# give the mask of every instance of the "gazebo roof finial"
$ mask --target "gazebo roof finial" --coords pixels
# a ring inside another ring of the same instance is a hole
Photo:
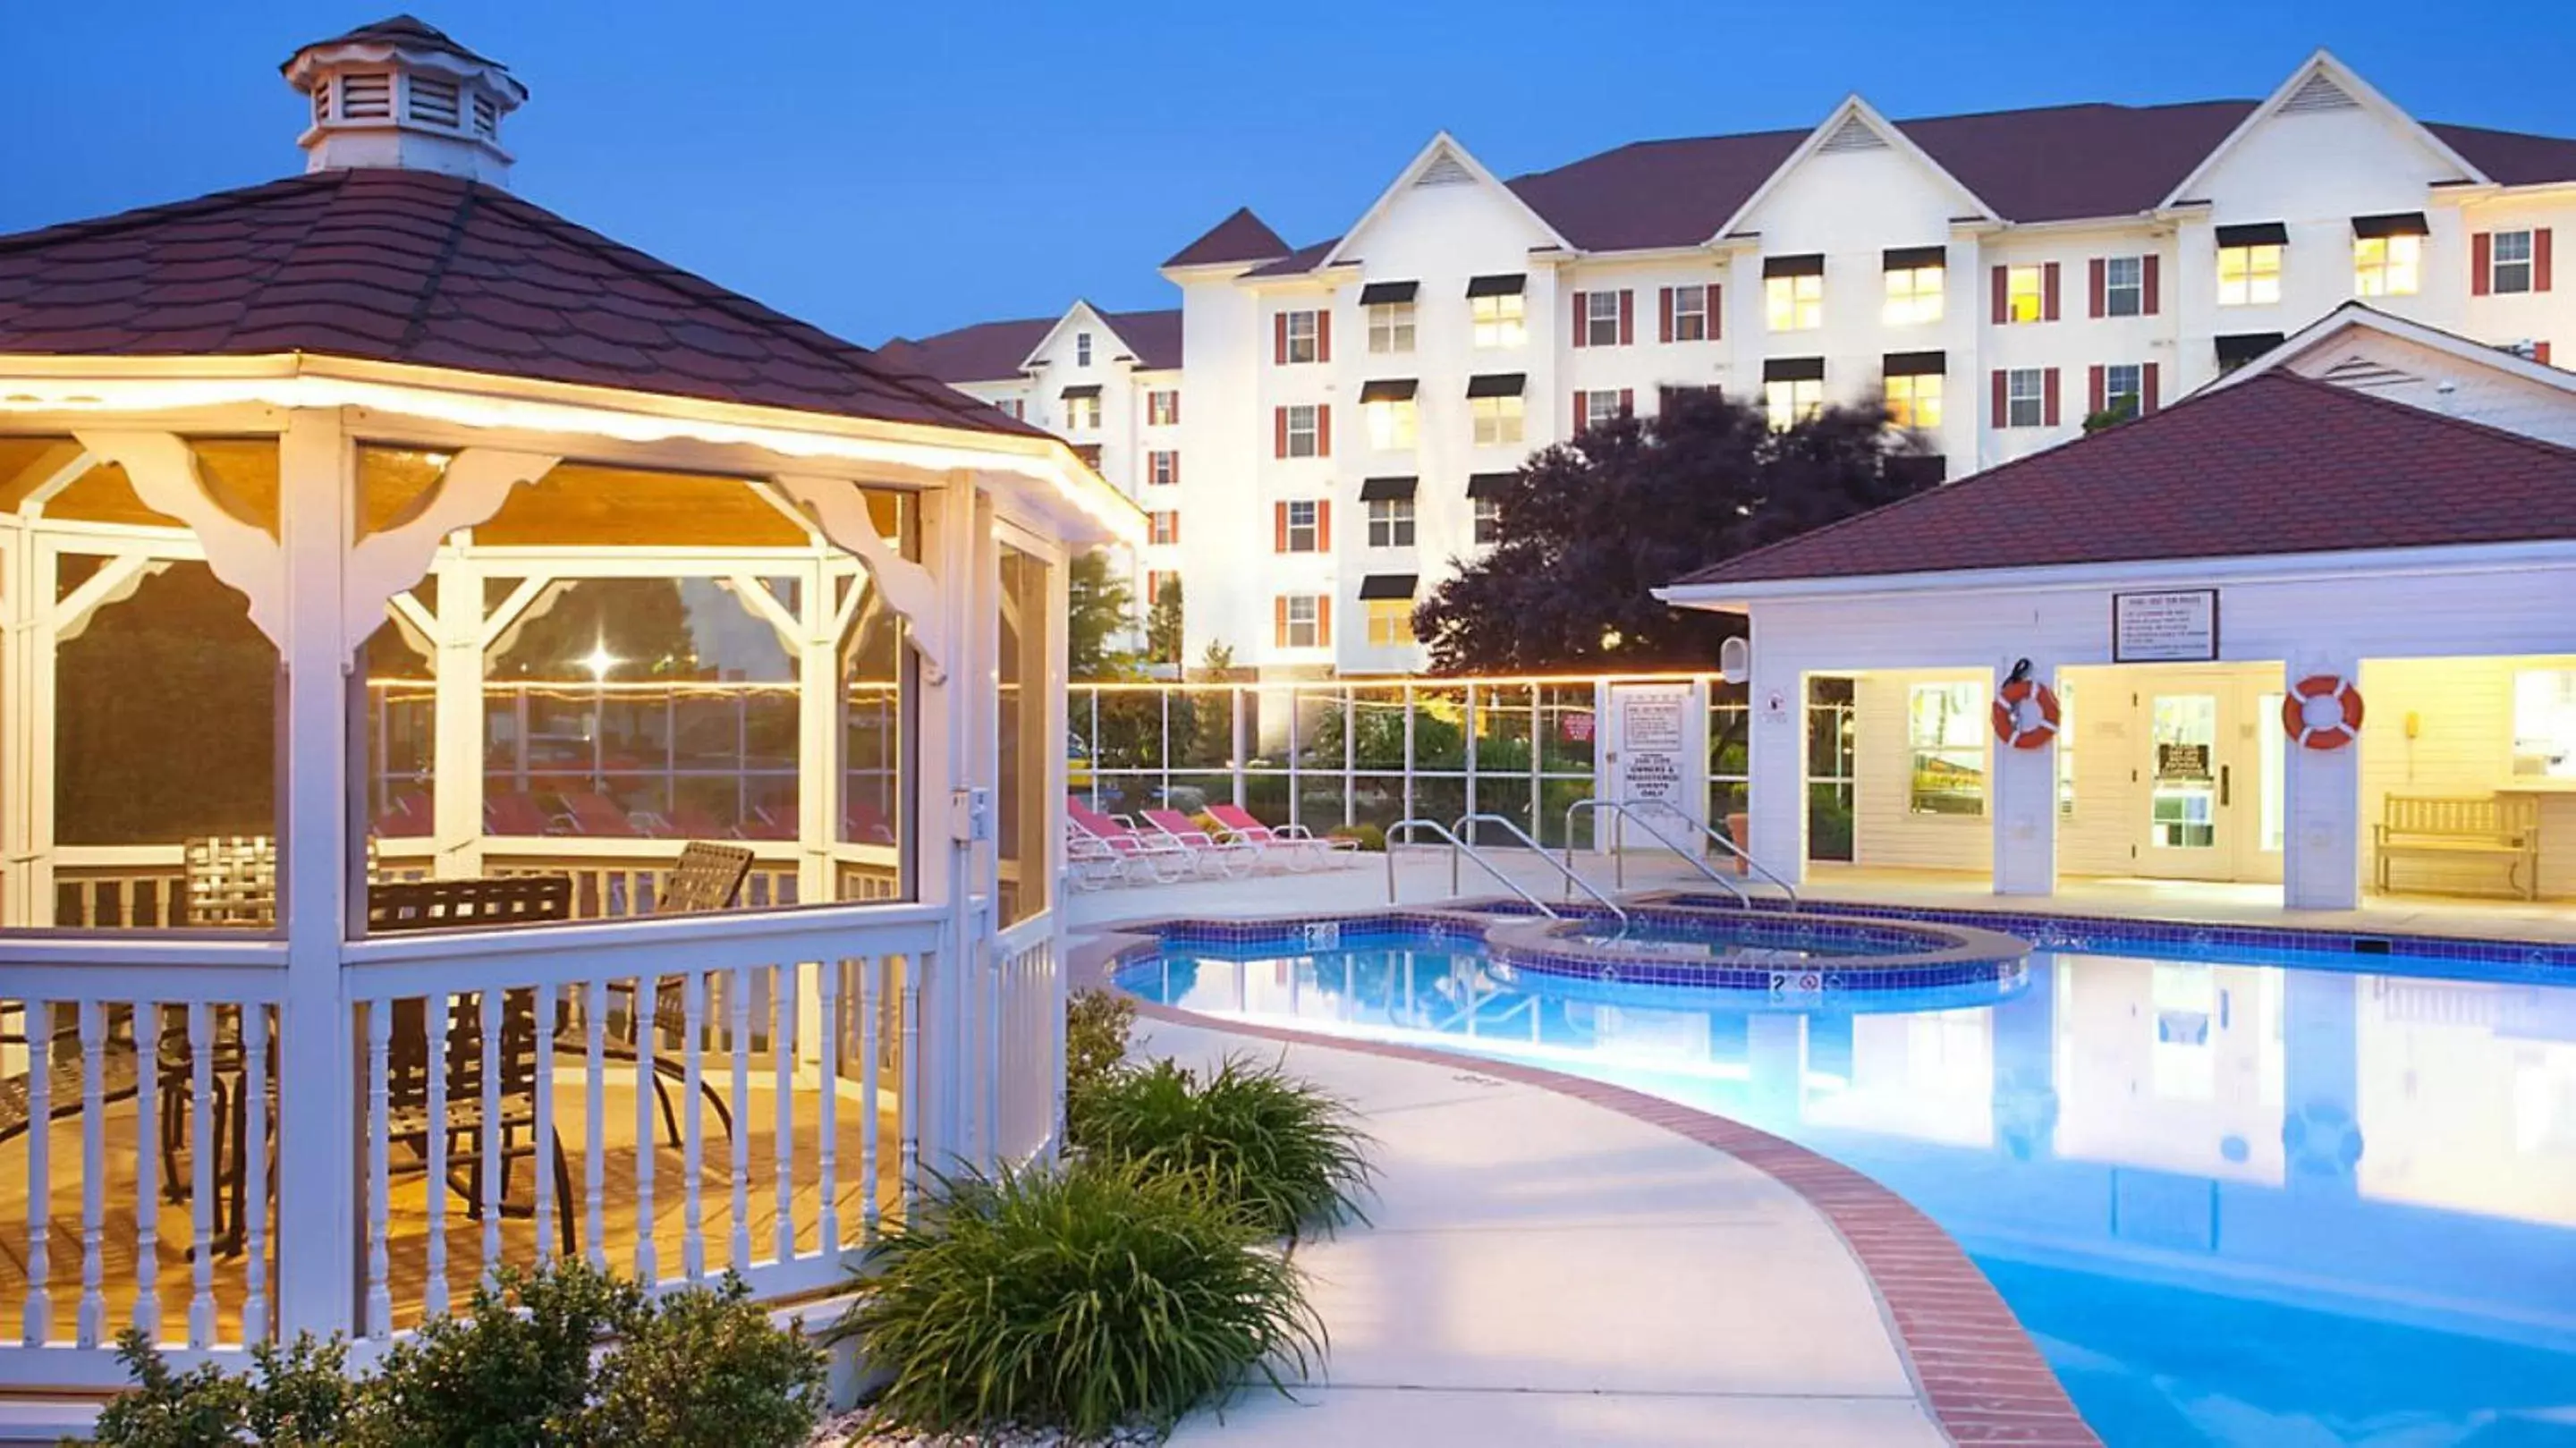
[[[312,99],[313,123],[299,140],[311,171],[368,168],[430,170],[505,185],[512,158],[500,143],[502,121],[528,98],[529,90],[500,63],[466,48],[435,27],[408,14],[398,14],[302,47],[280,67],[289,83]]]

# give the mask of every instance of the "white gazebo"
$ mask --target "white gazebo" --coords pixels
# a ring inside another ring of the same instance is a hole
[[[503,128],[528,91],[502,66],[405,17],[302,48],[284,72],[313,103],[305,176],[0,240],[0,1243],[0,1395],[101,1389],[123,1379],[105,1344],[131,1323],[188,1358],[308,1330],[378,1343],[458,1301],[487,1266],[572,1252],[659,1285],[735,1269],[771,1298],[822,1292],[929,1167],[1050,1152],[1060,1114],[1062,987],[1056,953],[1066,550],[1140,536],[1143,518],[1052,438],[846,343],[580,228],[509,193]]]

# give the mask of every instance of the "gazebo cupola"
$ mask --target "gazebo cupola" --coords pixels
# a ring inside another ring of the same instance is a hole
[[[288,82],[311,99],[313,123],[298,140],[308,157],[308,171],[368,168],[425,169],[505,186],[512,157],[501,145],[502,121],[528,98],[528,89],[501,64],[466,49],[435,28],[408,15],[398,15],[301,48],[281,68]]]

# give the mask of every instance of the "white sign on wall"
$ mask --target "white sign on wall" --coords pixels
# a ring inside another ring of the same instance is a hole
[[[2210,662],[2219,658],[2218,593],[2216,589],[2112,594],[2112,658],[2115,663]]]
[[[1705,725],[1694,719],[1693,691],[1688,684],[1617,685],[1610,691],[1616,732],[1611,784],[1614,798],[1635,807],[1658,828],[1680,837],[1672,817],[1692,822],[1694,830],[1705,815],[1705,802],[1691,786],[1699,774],[1690,758]]]

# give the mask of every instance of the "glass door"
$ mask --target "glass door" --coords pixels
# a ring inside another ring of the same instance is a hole
[[[2148,835],[2140,853],[2142,873],[2157,877],[2223,880],[2235,877],[2234,769],[2226,755],[2222,702],[2229,690],[2197,681],[2189,686],[2152,689],[2145,698],[2150,746]]]

